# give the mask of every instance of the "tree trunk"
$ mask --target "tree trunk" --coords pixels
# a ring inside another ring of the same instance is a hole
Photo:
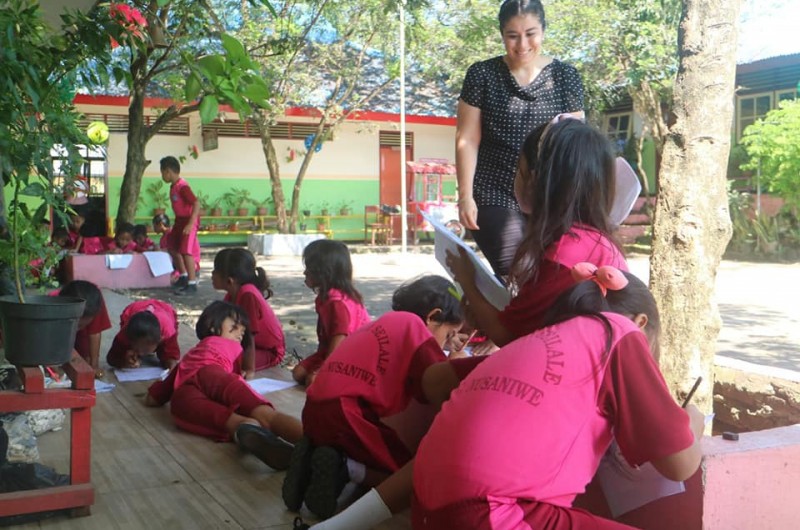
[[[267,164],[271,185],[271,194],[276,213],[277,221],[276,231],[282,234],[289,233],[287,221],[285,197],[280,177],[280,168],[273,142],[270,134],[269,123],[263,116],[257,114],[254,119],[259,131],[263,153]]]
[[[717,269],[731,233],[726,190],[726,175],[733,111],[737,25],[741,0],[685,0],[679,34],[680,64],[674,91],[674,120],[664,146],[654,227],[653,250],[650,266],[651,287],[661,311],[661,368],[669,386],[677,394],[686,394],[697,376],[703,376],[703,382],[694,400],[704,411],[712,410],[713,366],[717,339],[721,323],[714,296]]]
[[[132,96],[128,114],[129,119],[127,141],[126,165],[120,192],[120,200],[117,215],[116,222],[126,222],[135,224],[134,221],[138,199],[141,188],[143,174],[150,162],[145,157],[145,148],[149,138],[144,121],[144,89],[134,89]]]
[[[300,192],[305,175],[316,152],[317,146],[323,143],[322,134],[327,122],[326,115],[323,111],[323,116],[318,123],[313,141],[306,151],[300,168],[297,173],[292,193],[292,199],[290,221],[290,228],[293,233],[295,230],[299,212]]]

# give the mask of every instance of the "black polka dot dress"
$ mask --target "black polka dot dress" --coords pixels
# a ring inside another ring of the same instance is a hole
[[[462,101],[481,110],[481,138],[473,184],[473,195],[477,206],[499,206],[519,211],[513,190],[513,183],[521,147],[526,137],[538,126],[549,121],[559,113],[583,111],[583,86],[580,76],[574,67],[555,59],[542,70],[530,85],[520,87],[501,56],[494,58],[471,65],[467,71],[460,95]]]

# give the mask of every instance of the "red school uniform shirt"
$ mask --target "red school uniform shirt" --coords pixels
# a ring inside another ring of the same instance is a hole
[[[285,354],[285,340],[281,325],[272,308],[257,287],[252,284],[245,284],[239,290],[235,301],[232,301],[229,294],[225,294],[224,301],[234,303],[243,308],[248,317],[257,353],[256,370],[279,364]],[[269,359],[269,363],[259,366],[259,359]],[[258,351],[265,352],[265,355],[258,355]]]
[[[387,417],[405,410],[412,396],[422,402],[426,402],[421,386],[422,376],[426,368],[435,363],[445,361],[446,357],[422,319],[413,313],[393,311],[360,328],[345,339],[323,364],[313,384],[308,387],[306,408],[313,407],[315,402],[345,398],[356,398],[379,417]]]
[[[358,301],[354,300],[338,289],[329,289],[326,299],[322,300],[322,295],[318,295],[315,301],[315,309],[318,315],[317,326],[317,334],[319,343],[318,352],[327,357],[331,339],[338,335],[348,335],[370,321],[369,315],[365,307]]]
[[[215,365],[221,367],[226,373],[234,373],[234,367],[243,350],[241,343],[225,338],[217,336],[210,336],[203,339],[185,354],[175,369],[174,389],[178,388],[187,381],[199,370],[204,366]]]
[[[170,185],[170,199],[174,213],[176,218],[184,218],[188,219],[191,216],[194,205],[197,199],[188,183],[184,179],[180,178]]]
[[[98,312],[85,328],[77,330],[74,346],[75,350],[85,359],[89,360],[90,356],[89,347],[89,339],[90,335],[99,334],[106,330],[111,328],[111,323],[104,300],[101,294],[100,307]],[[49,293],[50,296],[58,296],[61,290],[60,288]]]
[[[518,339],[496,352],[472,371],[444,404],[418,450],[414,470],[414,493],[422,509],[435,510],[468,499],[490,499],[499,527],[516,529],[520,510],[512,509],[520,499],[568,507],[591,480],[614,435],[626,459],[634,466],[689,448],[694,441],[687,414],[673,399],[651,353],[645,337],[634,323],[620,314],[604,313],[612,327],[610,352],[606,354],[607,331],[596,317],[577,317]]]
[[[108,252],[115,250],[119,248],[114,238],[107,238],[102,242],[104,243],[105,251]],[[136,249],[136,244],[133,240],[125,246],[121,248],[123,253],[133,253]]]
[[[120,317],[120,330],[115,337],[108,353],[109,358],[118,358],[114,363],[109,359],[110,364],[121,364],[125,353],[130,347],[130,343],[124,331],[133,315],[146,311],[152,313],[158,320],[161,333],[161,339],[156,351],[159,359],[180,359],[180,347],[178,341],[178,322],[176,310],[168,303],[154,299],[146,299],[131,303],[124,309]]]
[[[603,234],[595,229],[578,225],[574,225],[566,234],[548,247],[539,268],[538,276],[522,286],[519,292],[499,314],[500,322],[518,338],[542,327],[545,314],[559,296],[575,284],[570,271],[577,263],[588,262],[599,266],[610,265],[624,271],[629,270],[622,251]]]
[[[152,251],[155,250],[155,243],[148,237],[146,237],[142,245],[134,242],[135,246],[134,251],[140,253],[148,251]]]

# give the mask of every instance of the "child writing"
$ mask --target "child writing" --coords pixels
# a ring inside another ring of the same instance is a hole
[[[637,277],[609,266],[599,267],[581,262],[574,269],[579,283],[562,294],[545,315],[543,329],[514,341],[487,358],[462,381],[452,363],[441,363],[428,368],[423,378],[423,388],[434,404],[449,398],[418,448],[416,459],[334,518],[312,527],[316,530],[368,529],[406,508],[414,491],[413,528],[447,529],[452,528],[622,529],[626,527],[571,508],[573,500],[591,480],[613,435],[629,462],[636,465],[649,461],[667,478],[684,481],[699,467],[704,415],[691,404],[684,412],[673,400],[657,367],[660,321],[655,301],[645,285]],[[430,373],[437,369],[450,370],[453,391],[434,398],[425,384]]]
[[[213,288],[226,291],[225,301],[234,303],[242,308],[248,316],[253,341],[243,357],[245,377],[249,379],[253,376],[255,371],[278,365],[285,355],[285,342],[281,325],[267,301],[272,295],[268,278],[263,268],[257,266],[252,252],[242,248],[228,248],[221,251],[215,256],[212,276]]]
[[[82,298],[86,301],[83,313],[78,323],[78,331],[76,335],[74,347],[77,352],[90,364],[95,371],[96,378],[102,378],[104,374],[99,365],[99,356],[102,332],[111,327],[111,323],[101,291],[95,284],[82,280],[73,280],[64,285],[61,289],[54,291],[51,295],[64,296]]]
[[[610,236],[612,229],[609,218],[615,187],[615,159],[608,139],[597,130],[577,119],[560,119],[535,129],[524,142],[515,182],[515,192],[522,211],[528,215],[526,231],[511,267],[509,281],[514,297],[501,312],[490,304],[476,287],[474,266],[465,255],[457,256],[449,253],[446,262],[462,289],[474,324],[499,346],[540,328],[545,312],[557,297],[571,285],[570,269],[578,262],[587,261],[601,265],[612,265],[623,270],[628,270],[621,250]]]
[[[139,224],[134,226],[133,235],[133,240],[135,244],[135,252],[140,253],[155,250],[155,243],[148,237],[147,230],[147,226],[144,224]]]
[[[295,380],[309,386],[325,359],[332,353],[345,337],[370,321],[369,316],[363,305],[362,296],[353,285],[352,276],[352,265],[348,248],[345,244],[337,241],[323,239],[314,241],[305,248],[303,254],[305,284],[316,293],[315,307],[318,317],[317,324],[318,350],[295,366],[292,373]]]
[[[116,368],[135,368],[140,366],[140,358],[155,352],[162,366],[171,369],[176,365],[180,358],[180,347],[178,341],[178,322],[176,310],[168,303],[152,298],[131,303],[123,311],[120,318],[120,330],[115,337],[106,359],[108,364]]]
[[[571,508],[574,498],[588,485],[613,437],[632,466],[649,462],[666,477],[676,481],[688,479],[699,466],[701,455],[699,444],[704,422],[702,413],[691,405],[685,411],[674,401],[657,367],[659,316],[653,296],[638,278],[613,267],[577,263],[572,272],[580,282],[557,299],[544,318],[545,327],[508,345],[483,362],[455,389],[419,447],[413,470],[414,495],[413,528],[533,528],[549,530],[579,528],[629,528]]]
[[[429,366],[447,360],[442,347],[454,337],[462,325],[464,317],[452,283],[440,276],[428,275],[401,286],[392,297],[392,311],[352,333],[328,357],[308,391],[303,414],[304,439],[297,444],[283,487],[283,499],[290,510],[297,511],[304,501],[309,509],[323,519],[332,516],[337,506],[337,498],[349,479],[371,489],[412,459],[412,454],[395,431],[379,420],[404,411],[413,397],[422,402],[428,402],[422,387],[422,375]]]
[[[131,253],[135,251],[136,245],[134,238],[134,226],[130,223],[123,222],[117,224],[114,238],[108,238],[104,241],[106,253],[114,254]]]
[[[197,282],[195,260],[193,249],[197,244],[197,232],[199,225],[200,204],[187,182],[180,175],[181,167],[179,161],[174,157],[168,156],[161,159],[160,166],[163,181],[170,184],[170,198],[175,218],[175,223],[167,239],[167,248],[180,275],[175,285],[177,294],[193,294],[197,292]]]
[[[302,426],[297,419],[276,411],[272,405],[250,387],[235,368],[245,346],[251,339],[247,326],[247,316],[240,307],[221,301],[214,301],[201,313],[196,325],[196,333],[200,342],[187,352],[165,381],[156,381],[148,390],[146,405],[159,406],[171,400],[171,414],[178,428],[219,441],[234,440],[242,449],[251,453],[274,469],[286,469],[291,455],[292,444],[302,438]]]

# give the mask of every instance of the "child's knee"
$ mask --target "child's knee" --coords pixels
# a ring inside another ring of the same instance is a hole
[[[305,384],[308,373],[306,369],[301,365],[296,365],[292,371],[292,376],[298,383]]]

